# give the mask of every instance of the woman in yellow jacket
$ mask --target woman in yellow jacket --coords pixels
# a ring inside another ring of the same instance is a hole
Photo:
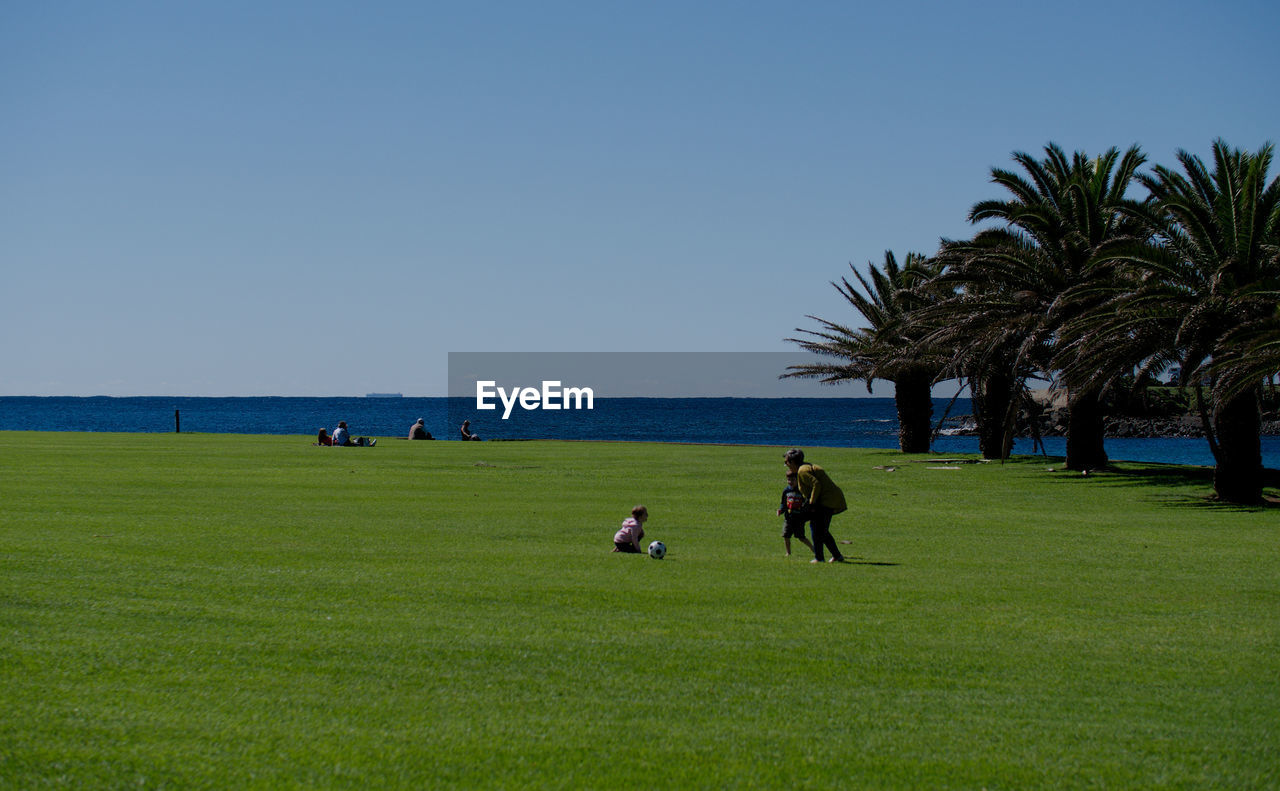
[[[832,481],[823,468],[813,464],[805,463],[803,450],[791,449],[784,456],[784,462],[789,470],[797,474],[798,487],[810,506],[810,526],[815,557],[813,563],[823,563],[823,547],[830,549],[830,562],[845,562],[844,558],[830,532],[830,523],[833,516],[848,509],[842,490]]]

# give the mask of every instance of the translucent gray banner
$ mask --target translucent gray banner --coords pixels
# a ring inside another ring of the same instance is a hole
[[[784,405],[777,399],[830,400],[865,394],[865,385],[825,386],[811,379],[779,379],[791,366],[815,363],[815,357],[801,353],[660,353],[636,352],[614,353],[456,353],[449,353],[448,431],[458,439],[477,434],[481,439],[530,439],[535,438],[688,440],[731,435],[743,442],[764,441],[796,407]]]
[[[509,396],[513,389],[535,388],[541,396],[545,383],[556,383],[544,389],[558,400],[557,391],[572,388],[589,389],[596,398],[728,398],[849,397],[865,393],[865,386],[855,383],[841,387],[824,386],[810,379],[778,379],[791,366],[818,362],[811,354],[783,352],[549,352],[523,353],[489,352],[451,352],[448,356],[448,393],[450,397],[476,397],[479,388],[497,398],[496,388]]]

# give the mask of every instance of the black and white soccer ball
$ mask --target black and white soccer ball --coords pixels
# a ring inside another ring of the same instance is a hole
[[[656,559],[662,559],[665,555],[667,550],[665,544],[660,541],[653,541],[648,547],[648,553],[651,558]]]

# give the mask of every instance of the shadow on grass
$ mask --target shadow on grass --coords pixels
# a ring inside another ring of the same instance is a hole
[[[845,555],[844,565],[884,566],[889,567],[895,567],[901,565],[900,563],[883,561],[871,561],[861,557]],[[847,540],[840,543],[850,543]]]
[[[1111,467],[1092,476],[1069,474],[1059,478],[1062,482],[1082,485],[1104,480],[1112,485],[1135,487],[1156,487],[1172,491],[1160,498],[1166,506],[1248,512],[1260,512],[1280,507],[1275,498],[1264,495],[1264,502],[1256,505],[1240,504],[1217,500],[1213,492],[1214,468],[1124,461],[1113,463]],[[1280,481],[1280,472],[1264,468],[1264,486],[1275,487]]]

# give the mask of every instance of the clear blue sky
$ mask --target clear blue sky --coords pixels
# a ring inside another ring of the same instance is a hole
[[[1206,156],[1215,136],[1250,151],[1280,138],[1280,4],[1273,2],[710,2],[180,2],[115,1],[0,4],[0,259],[3,293],[0,395],[348,395],[376,391],[444,395],[449,351],[781,351],[807,315],[851,317],[829,282],[891,250],[934,252],[939,238],[968,235],[968,207],[996,194],[988,170],[1054,140],[1070,152],[1140,144],[1154,162],[1172,164],[1179,147]]]

